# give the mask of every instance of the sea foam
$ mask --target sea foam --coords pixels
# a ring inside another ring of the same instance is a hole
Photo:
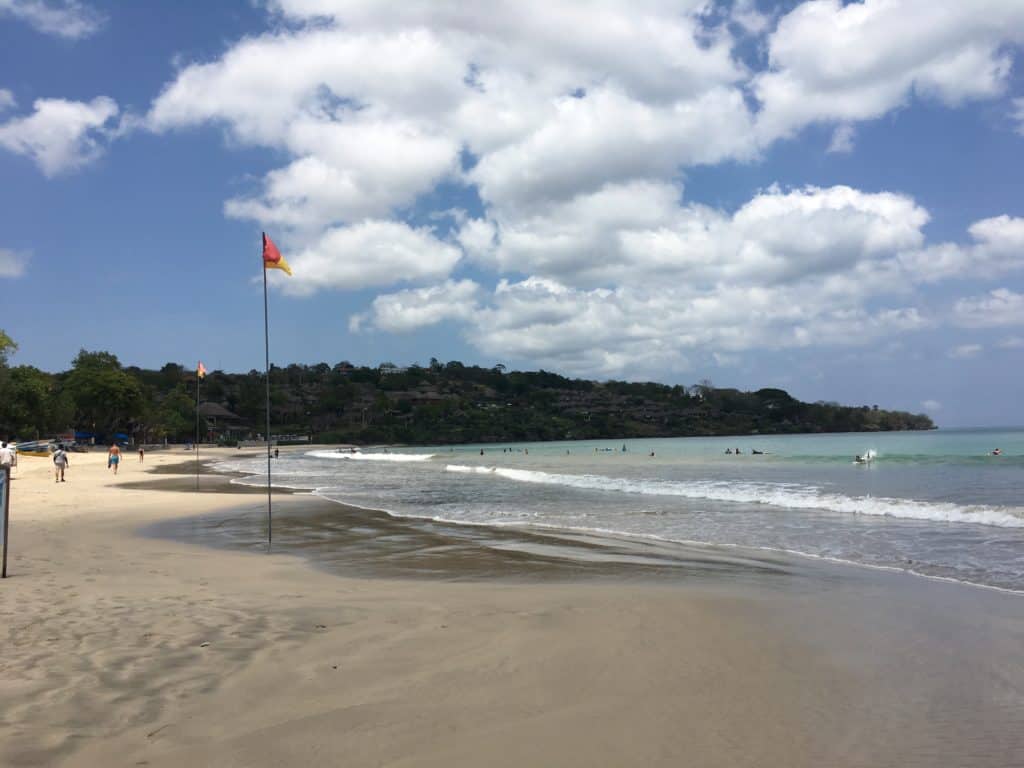
[[[569,475],[527,470],[480,466],[446,465],[447,472],[488,475],[518,482],[563,486],[582,489],[659,496],[674,496],[692,499],[765,505],[791,509],[806,509],[954,523],[971,523],[1013,528],[1024,527],[1024,509],[1007,507],[967,506],[954,504],[869,496],[856,497],[827,493],[813,486],[735,481],[676,481],[617,478],[598,475]]]
[[[318,450],[305,453],[308,457],[328,459],[339,459],[361,461],[396,462],[421,462],[430,460],[436,454],[373,453],[346,453],[335,450]]]

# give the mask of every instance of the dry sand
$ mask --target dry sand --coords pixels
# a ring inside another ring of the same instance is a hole
[[[259,496],[182,492],[131,487],[145,475],[131,453],[115,479],[101,454],[74,455],[64,484],[54,484],[48,460],[23,458],[13,485],[9,579],[0,583],[0,765],[132,766],[869,766],[1018,765],[1024,762],[1024,604],[1019,597],[897,575],[822,566],[818,577],[801,576],[759,587],[746,581],[705,583],[522,583],[345,578],[315,569],[299,557],[238,553],[140,536],[138,528],[168,518],[233,508],[264,514]],[[146,466],[181,461],[182,453],[147,454]],[[294,494],[274,498],[283,510],[310,500]]]

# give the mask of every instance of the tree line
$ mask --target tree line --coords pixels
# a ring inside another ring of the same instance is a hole
[[[692,386],[616,381],[601,382],[569,378],[547,371],[508,371],[501,365],[485,367],[433,360],[426,366],[354,366],[348,361],[271,368],[271,419],[274,434],[306,435],[316,442],[433,444],[510,441],[901,430],[935,428],[929,416],[881,409],[876,405],[845,406],[829,402],[803,403],[780,389],[768,388],[750,392],[714,387],[708,380]],[[94,434],[98,442],[108,442],[120,434],[142,443],[192,441],[196,427],[196,372],[173,362],[156,370],[125,366],[110,352],[81,350],[67,371],[50,374],[32,366],[8,365],[15,343],[0,330],[0,435],[23,440],[50,438],[73,430]],[[199,418],[201,436],[227,444],[260,434],[265,415],[265,373],[253,369],[246,373],[211,371],[201,383],[202,413],[215,403],[217,416]]]

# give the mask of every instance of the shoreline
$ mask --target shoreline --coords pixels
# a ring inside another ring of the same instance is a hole
[[[854,568],[905,576],[1024,597],[1024,590],[917,571],[910,568],[861,562],[789,549],[726,544],[696,540],[681,540],[653,535],[633,534],[598,529],[535,525],[511,526],[491,526],[481,523],[440,520],[431,517],[399,515],[382,508],[362,506],[286,486],[274,485],[274,494],[294,494],[309,500],[310,506],[325,509],[324,502],[346,515],[384,516],[396,525],[417,526],[454,530],[469,528],[481,531],[480,546],[486,546],[488,538],[503,540],[524,540],[551,539],[568,545],[559,548],[558,556],[572,559],[575,550],[568,543],[584,539],[599,547],[615,550],[624,546],[677,548],[683,552],[695,550],[710,559],[719,558],[723,563],[731,561],[753,563],[765,560],[765,574],[773,569],[808,570],[818,567]],[[206,482],[217,476],[226,479],[211,490],[218,493],[265,494],[265,486],[234,482],[252,476],[242,472],[221,472],[204,463],[201,473]],[[671,579],[671,567],[658,568],[657,564],[646,562],[644,552],[635,551],[637,574],[628,574],[628,567],[604,574],[578,574],[585,578],[618,577],[642,581],[645,573],[656,581]],[[133,487],[191,492],[191,479],[181,478],[176,482],[142,481]],[[177,531],[174,525],[162,526],[157,525],[143,535],[166,536],[193,543],[198,537]],[[154,474],[174,474],[191,466],[187,461],[159,468]],[[294,552],[298,556],[306,558],[316,567],[332,569],[308,553]],[[204,545],[220,549],[237,550],[231,543],[204,541]],[[553,576],[549,569],[545,576]]]
[[[654,582],[630,580],[504,582],[339,576],[313,567],[303,558],[237,552],[138,535],[146,525],[203,514],[261,514],[255,496],[138,489],[128,484],[148,474],[126,461],[117,480],[102,468],[102,458],[74,461],[65,485],[54,485],[48,466],[23,466],[12,496],[11,578],[0,583],[0,762],[15,765],[247,765],[322,764],[419,766],[556,764],[573,766],[652,765],[922,766],[1011,764],[1024,755],[1024,666],[1019,659],[1024,623],[1019,601],[1003,595],[890,573],[851,578],[852,568],[813,568],[813,579],[794,573]],[[297,494],[274,499],[284,518],[309,501]]]

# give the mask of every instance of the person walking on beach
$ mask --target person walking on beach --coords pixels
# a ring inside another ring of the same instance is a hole
[[[138,452],[139,458],[139,462],[142,463],[144,462],[144,447],[140,447]]]
[[[110,446],[108,453],[108,468],[113,468],[115,476],[117,474],[121,455],[121,451],[118,445],[115,443]]]
[[[5,440],[0,446],[0,467],[13,467],[15,464],[15,456],[14,452],[7,442]]]
[[[68,456],[62,445],[58,447],[54,453],[52,458],[55,470],[55,482],[65,482],[64,473],[69,464]]]

